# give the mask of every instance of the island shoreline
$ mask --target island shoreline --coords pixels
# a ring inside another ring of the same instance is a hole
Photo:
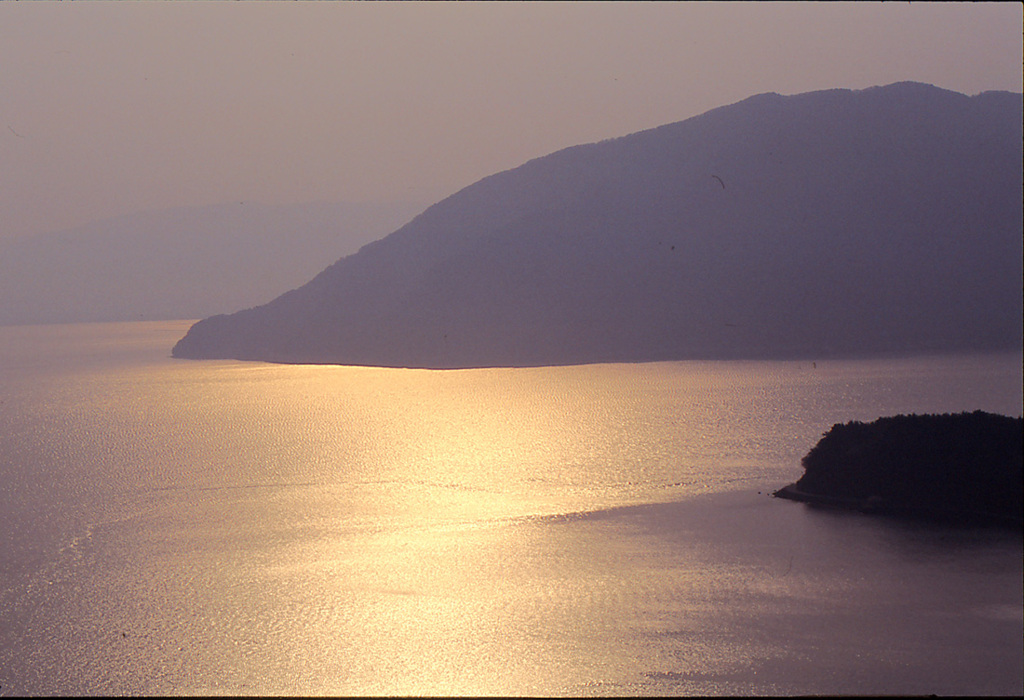
[[[772,497],[803,503],[812,507],[844,510],[903,519],[923,520],[957,526],[975,527],[979,526],[998,527],[1003,529],[1024,528],[1024,519],[978,511],[954,511],[894,506],[875,496],[864,499],[860,498],[848,498],[811,493],[800,490],[794,482],[771,493]]]

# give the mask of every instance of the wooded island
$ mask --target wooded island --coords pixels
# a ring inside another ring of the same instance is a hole
[[[1020,527],[1024,520],[1024,489],[1022,479],[1024,420],[975,410],[971,413],[931,415],[901,415],[880,418],[868,424],[856,421],[834,425],[801,461],[806,473],[796,482],[774,493],[779,497],[816,504],[858,509],[867,512],[928,518],[955,523],[990,523]]]

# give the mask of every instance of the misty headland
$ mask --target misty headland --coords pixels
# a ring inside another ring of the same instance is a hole
[[[173,348],[174,357],[434,368],[519,366],[696,359],[795,358],[991,351],[1022,347],[1021,94],[994,91],[970,96],[914,82],[860,90],[828,90],[789,96],[762,94],[681,122],[598,143],[572,147],[483,179],[433,206],[397,231],[328,267],[308,283],[262,306],[202,320]]]
[[[323,268],[324,261],[355,252],[361,245],[381,237],[409,220],[423,208],[412,204],[315,203],[273,206],[244,202],[207,206],[177,207],[100,220],[71,229],[31,236],[0,240],[0,326],[69,323],[194,319],[263,303],[304,282]]]

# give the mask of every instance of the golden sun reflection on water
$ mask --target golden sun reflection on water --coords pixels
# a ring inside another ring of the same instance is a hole
[[[633,695],[724,692],[798,694],[836,689],[828,673],[860,673],[858,690],[930,691],[931,678],[967,657],[980,669],[995,650],[1015,650],[965,612],[946,625],[953,603],[987,590],[985,625],[1008,619],[1018,645],[1020,615],[992,617],[991,610],[1019,610],[1017,588],[1007,597],[985,559],[951,575],[946,561],[904,560],[867,525],[827,520],[754,493],[798,477],[800,457],[831,423],[905,411],[1019,410],[1020,358],[952,358],[836,363],[684,363],[448,371],[170,361],[165,354],[178,323],[113,329],[138,358],[108,357],[108,327],[58,329],[39,371],[29,375],[47,328],[6,333],[0,347],[4,410],[0,412],[0,462],[6,471],[0,517],[24,546],[23,580],[1,569],[0,683],[33,694]],[[908,655],[912,649],[921,676],[905,686],[878,685],[891,655]],[[83,356],[64,362],[60,343],[85,338]],[[990,641],[969,653],[956,635],[961,628]],[[937,569],[955,589],[921,587]],[[890,628],[896,614],[913,616],[913,624]],[[1010,582],[1019,588],[1019,556]],[[938,689],[953,690],[960,673]]]
[[[403,516],[421,512],[428,517],[506,517],[587,510],[650,498],[642,489],[663,490],[678,483],[679,436],[665,429],[679,422],[678,406],[666,405],[663,411],[651,413],[650,399],[665,387],[636,385],[636,375],[619,367],[444,371],[298,366],[241,365],[224,367],[223,382],[206,385],[203,396],[193,400],[198,412],[188,429],[202,442],[214,437],[222,446],[226,482],[244,484],[252,477],[239,465],[269,461],[274,483],[387,483]],[[249,388],[244,396],[225,396],[222,391],[236,391],[240,382]],[[661,401],[676,403],[670,392]]]
[[[641,559],[641,551],[571,520],[554,523],[542,518],[509,522],[441,527],[417,527],[357,534],[350,532],[299,539],[247,562],[248,557],[235,557],[230,578],[193,591],[193,603],[208,611],[200,618],[219,620],[221,630],[205,630],[213,653],[226,647],[236,676],[246,668],[257,693],[298,687],[311,694],[482,695],[571,693],[594,679],[610,681],[631,673],[636,644],[621,627],[621,609],[635,596],[639,603],[655,587],[653,580],[638,581],[630,565]],[[237,611],[246,611],[255,618],[239,620]]]

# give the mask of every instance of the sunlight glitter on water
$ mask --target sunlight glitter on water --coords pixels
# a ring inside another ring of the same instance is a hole
[[[166,351],[183,323],[1,330],[0,517],[6,539],[0,591],[0,685],[26,693],[247,694],[588,694],[819,693],[838,689],[830,680],[845,674],[844,692],[968,692],[989,658],[1010,659],[1020,640],[1018,544],[972,542],[937,561],[948,537],[825,515],[757,495],[799,477],[799,459],[832,423],[893,413],[982,409],[1020,414],[1020,357],[930,358],[832,363],[691,363],[442,371],[172,361]],[[109,355],[111,337],[127,339],[120,354]],[[1003,676],[997,690],[1016,680],[1014,665]],[[964,651],[962,634],[981,642]]]

